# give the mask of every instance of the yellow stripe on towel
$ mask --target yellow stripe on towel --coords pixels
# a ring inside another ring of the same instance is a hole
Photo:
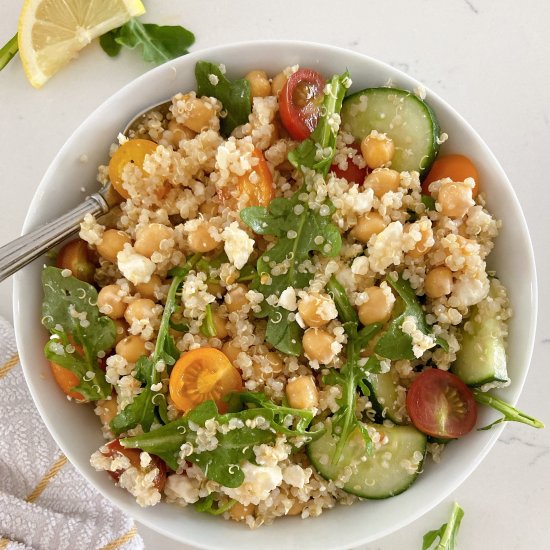
[[[125,534],[106,545],[99,550],[116,550],[128,542],[137,535],[137,530],[135,526]]]
[[[61,469],[67,462],[67,458],[62,454],[53,464],[49,470],[38,483],[35,488],[30,495],[26,498],[27,502],[33,503],[41,494],[46,488],[48,484],[58,473]]]
[[[19,358],[18,354],[16,354],[7,361],[0,367],[0,379],[6,375],[11,369],[19,363]],[[0,545],[0,550],[2,550],[2,548]]]

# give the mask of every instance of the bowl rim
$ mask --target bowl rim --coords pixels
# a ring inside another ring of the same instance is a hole
[[[499,171],[499,178],[509,189],[525,234],[529,264],[531,296],[528,337],[524,344],[526,364],[518,377],[514,377],[511,402],[514,406],[519,398],[529,370],[534,347],[538,310],[538,287],[534,251],[525,216],[511,183],[495,155],[480,135],[446,100],[416,79],[397,68],[368,55],[342,47],[310,41],[290,40],[252,40],[236,42],[197,50],[153,68],[127,83],[95,108],[72,132],[50,163],[34,194],[22,228],[22,236],[39,225],[35,220],[40,208],[40,199],[50,184],[51,176],[55,173],[58,160],[70,146],[82,127],[97,116],[100,111],[145,81],[160,73],[173,63],[193,63],[202,59],[219,57],[234,49],[251,48],[255,46],[268,47],[279,47],[314,48],[322,55],[336,52],[355,59],[375,65],[389,73],[393,73],[425,89],[429,96],[444,105],[451,115],[470,132],[477,136]],[[61,432],[43,409],[30,376],[26,349],[23,344],[25,327],[20,314],[19,297],[24,291],[23,271],[15,274],[13,289],[13,311],[16,340],[25,380],[37,409],[51,436],[76,469],[101,495],[135,520],[171,539],[209,550],[216,550],[217,546],[195,540],[185,539],[155,524],[144,511],[120,499],[115,499],[96,483],[91,468],[83,469],[76,465],[81,461],[75,460],[71,449],[65,446]],[[415,521],[436,506],[458,488],[478,467],[500,436],[507,423],[502,423],[491,431],[490,436],[473,461],[448,485],[447,490],[384,529],[377,532],[375,536],[367,536],[354,541],[355,546],[375,541],[394,532]],[[334,550],[350,549],[349,543],[330,547]]]

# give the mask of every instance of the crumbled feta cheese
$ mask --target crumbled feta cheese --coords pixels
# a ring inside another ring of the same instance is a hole
[[[156,266],[150,259],[135,252],[135,251],[130,244],[126,244],[123,250],[117,253],[117,259],[118,267],[124,277],[134,284],[147,283],[149,282],[155,270]]]
[[[175,474],[168,476],[164,490],[166,496],[168,501],[175,501],[184,504],[192,504],[198,501],[200,497],[199,492],[199,485],[196,480],[192,480],[186,475]]]
[[[250,238],[244,230],[240,229],[237,222],[233,222],[227,227],[223,231],[221,235],[225,243],[224,248],[229,260],[237,269],[241,269],[246,263],[254,247],[254,240]]]
[[[295,291],[293,287],[287,287],[281,294],[278,301],[278,305],[284,308],[289,311],[295,311],[297,308],[297,302],[296,295]]]
[[[352,261],[351,269],[352,273],[356,275],[367,275],[369,271],[369,259],[365,256],[360,256],[356,258]]]
[[[242,484],[236,488],[221,487],[222,492],[244,505],[253,504],[257,505],[266,499],[271,491],[281,484],[283,478],[280,466],[258,466],[254,465],[249,462],[245,462],[241,468],[244,474],[245,478]]]

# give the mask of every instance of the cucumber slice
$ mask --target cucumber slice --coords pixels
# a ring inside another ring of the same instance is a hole
[[[464,381],[467,385],[477,387],[490,384],[494,387],[509,383],[505,343],[506,326],[505,322],[496,317],[491,307],[487,307],[486,301],[491,300],[497,297],[499,283],[493,280],[490,287],[488,297],[478,305],[473,307],[471,315],[468,321],[468,330],[462,329],[461,347],[450,370]]]
[[[369,373],[365,381],[371,393],[369,397],[374,409],[381,420],[387,418],[397,424],[404,424],[405,420],[402,413],[402,408],[399,404],[398,399],[397,382],[396,377],[393,371],[388,371],[390,372],[377,374]]]
[[[344,101],[341,113],[342,128],[352,134],[357,140],[361,140],[375,130],[384,133],[394,141],[395,153],[390,167],[399,171],[418,171],[421,177],[428,171],[437,155],[439,147],[438,143],[439,127],[435,114],[429,106],[412,92],[395,88],[368,88],[347,97]]]
[[[388,427],[376,425],[377,430],[384,433],[388,438],[388,443],[384,445],[371,456],[367,455],[363,438],[358,431],[352,434],[336,466],[331,461],[338,440],[331,433],[332,426],[329,419],[326,423],[327,431],[322,437],[308,445],[308,454],[313,465],[324,478],[337,481],[344,481],[342,488],[347,492],[366,499],[382,499],[394,496],[403,492],[413,483],[421,469],[426,450],[427,437],[412,426],[398,426]]]

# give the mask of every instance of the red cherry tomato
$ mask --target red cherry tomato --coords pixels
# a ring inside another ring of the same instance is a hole
[[[348,168],[345,170],[340,169],[337,164],[332,164],[330,170],[330,171],[334,173],[336,177],[346,179],[350,183],[356,183],[360,185],[364,183],[364,181],[368,172],[366,165],[364,168],[360,168],[351,160],[353,159],[348,158]],[[349,145],[359,152],[360,150],[356,144]]]
[[[291,137],[296,140],[304,140],[310,135],[317,125],[326,80],[317,72],[311,69],[304,68],[297,71],[290,76],[281,91],[279,98],[279,109],[282,122]]]
[[[164,461],[157,456],[151,455],[151,461],[147,467],[143,468],[141,467],[140,458],[141,451],[139,449],[127,448],[122,446],[119,439],[114,439],[106,445],[108,451],[101,453],[106,456],[113,457],[117,454],[121,454],[127,457],[130,462],[130,465],[145,472],[152,470],[153,468],[157,468],[159,472],[155,478],[153,483],[159,492],[162,492],[166,481],[166,465]],[[120,469],[113,472],[108,472],[115,481],[118,481],[124,470]]]
[[[465,383],[454,374],[435,368],[431,368],[421,373],[413,382],[409,388],[406,401],[407,412],[416,428],[425,433],[434,437],[448,439],[458,438],[470,432],[476,424],[477,418],[477,407],[472,393]]]

